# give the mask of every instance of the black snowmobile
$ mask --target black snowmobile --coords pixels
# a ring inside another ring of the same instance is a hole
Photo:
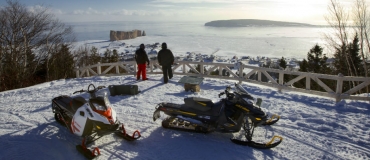
[[[82,90],[76,91],[72,94],[83,93],[87,92],[90,96],[88,102],[81,96],[72,97],[64,95],[56,97],[52,99],[52,110],[55,115],[55,120],[59,123],[67,128],[71,132],[76,135],[83,137],[82,144],[75,147],[80,152],[86,157],[90,159],[94,158],[100,154],[99,148],[96,147],[92,150],[88,149],[86,146],[91,143],[108,134],[114,133],[119,136],[129,141],[135,140],[141,137],[140,132],[136,130],[131,136],[127,134],[123,125],[117,120],[116,113],[112,108],[106,92],[100,89],[106,88],[103,86],[96,87],[92,84],[90,84],[87,90]]]
[[[219,97],[226,94],[226,98],[222,98],[219,102],[215,103],[208,99],[202,98],[190,97],[184,99],[185,104],[177,104],[164,102],[157,105],[153,117],[154,121],[158,119],[161,111],[169,116],[162,121],[162,127],[167,128],[199,132],[206,133],[215,131],[229,133],[239,132],[241,128],[244,128],[246,140],[240,140],[231,138],[231,141],[237,144],[250,146],[255,148],[266,149],[275,147],[282,142],[283,138],[279,136],[275,136],[267,143],[260,143],[252,141],[252,137],[254,132],[255,127],[263,125],[271,125],[277,122],[281,118],[277,115],[268,116],[260,107],[263,100],[259,98],[255,101],[253,97],[239,84],[235,84],[235,92],[232,92],[230,86],[227,87],[225,91],[219,94]]]

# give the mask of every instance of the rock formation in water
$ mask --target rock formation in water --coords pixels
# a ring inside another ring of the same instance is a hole
[[[111,30],[110,33],[110,41],[124,40],[128,39],[132,39],[137,37],[144,36],[145,32],[144,30],[142,35],[142,33],[141,30],[125,31],[115,31]]]

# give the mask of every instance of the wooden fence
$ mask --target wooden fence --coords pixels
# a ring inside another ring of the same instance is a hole
[[[283,90],[287,90],[323,96],[333,98],[338,102],[342,99],[363,100],[370,101],[369,94],[353,94],[355,93],[359,93],[362,88],[369,87],[370,89],[370,78],[364,77],[355,77],[330,75],[300,72],[296,72],[274,69],[244,65],[238,65],[238,70],[235,74],[232,70],[235,66],[234,64],[220,63],[194,62],[190,61],[175,61],[175,65],[173,65],[173,73],[179,75],[184,75],[213,78],[235,80],[239,81],[239,83],[246,82],[277,88],[279,91]],[[136,62],[132,61],[127,62],[107,63],[99,63],[94,65],[76,68],[76,77],[103,76],[130,75],[135,75],[137,71],[137,67]],[[156,60],[151,62],[147,70],[147,74],[162,74],[161,67]],[[321,87],[323,91],[311,90],[311,83],[316,82],[316,85]],[[293,84],[298,82],[299,81],[305,85],[305,89],[293,87]],[[353,87],[343,90],[344,86],[344,83],[351,83]],[[287,76],[294,76],[294,78],[286,82],[283,79]],[[330,81],[331,85],[335,84],[334,87],[329,87],[326,81]],[[199,72],[196,68],[196,66],[200,66]],[[217,70],[219,71],[217,76],[215,74]],[[227,72],[228,76],[223,75]]]

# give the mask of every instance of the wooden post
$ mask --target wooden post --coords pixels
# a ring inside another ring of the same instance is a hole
[[[98,75],[101,75],[101,63],[99,62],[98,61],[97,68]]]
[[[204,68],[203,64],[200,64],[200,72],[203,76],[204,72]]]
[[[284,73],[281,71],[279,71],[279,84],[282,85],[283,85],[284,81]]]
[[[307,75],[306,80],[306,90],[310,90],[310,87],[311,77],[308,77]]]
[[[341,99],[342,90],[343,86],[343,74],[339,73],[338,76],[337,84],[336,89],[336,102],[339,102]]]
[[[261,71],[259,71],[257,72],[258,76],[258,81],[261,82]]]
[[[183,73],[188,73],[186,71],[186,67],[185,63],[181,64],[183,65]]]
[[[119,65],[115,66],[116,70],[116,74],[120,74],[119,70],[119,66],[117,66]]]

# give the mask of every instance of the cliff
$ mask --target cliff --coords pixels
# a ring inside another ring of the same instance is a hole
[[[260,26],[314,26],[309,24],[303,23],[288,22],[278,21],[264,20],[250,19],[235,19],[233,20],[218,20],[205,23],[205,26],[220,27],[241,27]]]
[[[110,41],[122,40],[131,39],[142,36],[145,36],[145,31],[143,31],[143,35],[141,31],[141,30],[125,31],[115,31],[111,30],[110,33]]]

